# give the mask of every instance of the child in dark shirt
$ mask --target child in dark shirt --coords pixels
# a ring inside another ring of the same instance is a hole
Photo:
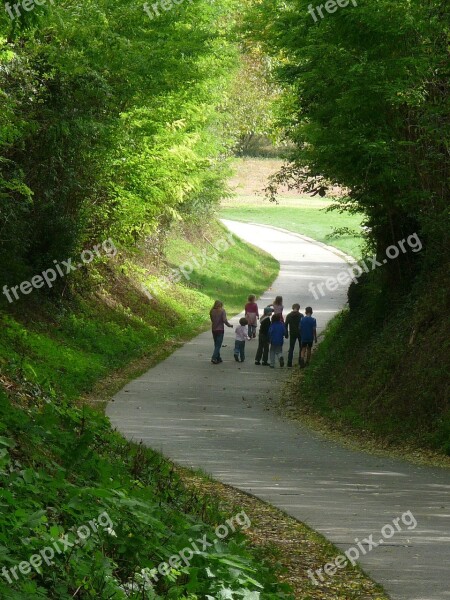
[[[313,342],[317,343],[317,324],[316,319],[312,317],[313,310],[310,306],[305,309],[305,315],[300,321],[301,349],[300,365],[303,369],[304,365],[308,365],[310,361]],[[306,364],[305,361],[305,355],[306,357]]]
[[[287,366],[292,368],[293,362],[293,357],[297,340],[299,344],[299,365],[300,363],[301,344],[300,327],[300,322],[302,318],[302,314],[300,312],[300,305],[296,303],[292,305],[292,311],[287,316],[285,322],[286,331],[285,335],[286,339],[289,338],[289,346]]]
[[[258,347],[255,359],[255,364],[260,366],[262,357],[262,365],[269,366],[268,360],[269,352],[269,336],[268,334],[271,323],[271,316],[274,310],[270,307],[266,307],[264,310],[264,314],[260,321],[260,325],[258,341]]]

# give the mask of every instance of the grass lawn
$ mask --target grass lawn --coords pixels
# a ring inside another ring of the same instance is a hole
[[[278,191],[278,204],[272,204],[264,196],[263,190],[269,183],[270,177],[282,168],[284,162],[280,159],[240,158],[234,161],[235,172],[229,183],[236,196],[222,201],[220,217],[245,222],[253,222],[280,227],[312,238],[335,247],[357,258],[361,258],[363,242],[361,231],[362,215],[353,215],[336,211],[327,212],[326,209],[333,203],[331,199],[301,195],[295,190],[290,190],[285,186],[281,186]],[[335,230],[345,228],[351,231],[342,235],[337,235]],[[339,193],[339,188],[334,188],[333,193]]]
[[[326,209],[332,202],[305,196],[296,198],[281,197],[277,205],[273,204],[261,197],[253,196],[237,196],[237,197],[223,201],[220,212],[220,217],[239,221],[260,223],[284,228],[296,233],[302,234],[324,243],[331,245],[357,258],[361,257],[363,238],[359,237],[361,230],[361,223],[363,219],[361,215],[353,215],[336,211],[327,212]],[[346,227],[356,234],[334,235],[334,230]]]

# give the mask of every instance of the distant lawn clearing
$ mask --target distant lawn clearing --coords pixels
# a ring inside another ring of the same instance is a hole
[[[326,200],[313,198],[306,196],[295,198],[279,198],[279,204],[273,204],[262,197],[254,196],[237,196],[237,197],[223,201],[220,212],[220,217],[238,221],[259,223],[279,227],[308,236],[316,240],[333,246],[357,258],[361,257],[363,238],[357,236],[361,231],[362,216],[333,211],[327,213],[325,209],[333,202]],[[351,229],[355,234],[338,235],[334,236],[332,231],[345,227]]]

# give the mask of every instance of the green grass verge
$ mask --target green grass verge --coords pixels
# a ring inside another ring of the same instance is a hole
[[[237,197],[224,203],[220,212],[220,216],[227,219],[265,224],[283,228],[312,238],[335,247],[355,257],[360,259],[363,244],[363,240],[360,236],[362,219],[361,215],[353,215],[346,213],[341,213],[335,210],[327,212],[326,207],[328,203],[309,198],[296,199],[282,198],[279,205],[275,205],[250,197]],[[347,233],[336,234],[336,230],[347,228]]]
[[[208,313],[214,299],[221,298],[230,314],[241,312],[249,293],[261,294],[278,274],[278,264],[272,257],[234,238],[234,243],[229,249],[218,253],[217,259],[202,265],[200,257],[206,252],[209,257],[214,253],[210,244],[225,238],[226,232],[220,225],[213,224],[206,231],[207,241],[203,236],[205,227],[174,231],[168,238],[166,257],[160,257],[158,269],[151,265],[147,257],[140,255],[120,257],[105,265],[93,266],[88,285],[83,278],[76,282],[72,296],[68,301],[55,303],[43,298],[29,296],[12,307],[14,311],[0,313],[2,332],[0,340],[0,368],[7,373],[21,371],[28,379],[46,387],[67,398],[73,399],[90,391],[97,382],[113,371],[143,357],[151,358],[166,354],[209,325]],[[149,300],[142,290],[141,282],[153,287],[163,274],[186,263],[190,256],[198,259],[199,267],[176,284],[163,285],[154,292],[154,300]]]

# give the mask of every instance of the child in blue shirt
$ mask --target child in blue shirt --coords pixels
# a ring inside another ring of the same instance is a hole
[[[299,327],[301,338],[301,352],[300,365],[302,368],[309,364],[311,356],[311,351],[313,342],[317,343],[317,324],[316,319],[312,317],[313,309],[310,307],[306,307],[305,312],[305,316],[301,319]],[[306,364],[305,361],[305,354],[306,356]]]
[[[278,356],[280,367],[284,367],[283,347],[285,330],[285,326],[281,319],[281,314],[274,314],[272,317],[272,323],[268,332],[270,344],[270,367],[274,369],[275,363],[275,358]]]

